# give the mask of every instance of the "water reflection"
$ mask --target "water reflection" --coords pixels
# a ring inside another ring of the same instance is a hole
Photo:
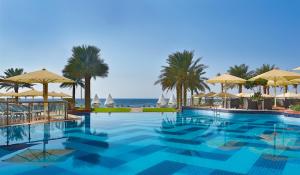
[[[233,115],[230,117],[222,118],[222,116],[212,115],[204,115],[192,113],[178,113],[175,118],[170,118],[166,117],[161,120],[161,128],[155,130],[161,135],[161,139],[167,141],[163,143],[171,146],[175,143],[181,143],[189,145],[197,145],[204,144],[207,146],[224,150],[234,150],[239,149],[242,147],[246,147],[253,151],[261,153],[264,152],[275,155],[283,154],[286,151],[300,151],[299,140],[300,140],[299,133],[300,126],[289,124],[284,123],[280,116],[268,115],[261,116],[255,115]]]

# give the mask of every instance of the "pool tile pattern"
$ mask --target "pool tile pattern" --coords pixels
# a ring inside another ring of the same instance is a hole
[[[213,112],[187,110],[182,113],[128,114],[114,114],[110,116],[102,116],[105,114],[93,114],[89,116],[82,116],[82,121],[50,123],[50,127],[44,127],[48,124],[27,125],[10,128],[0,128],[0,174],[106,174],[147,174],[151,175],[184,174],[202,174],[217,175],[252,174],[275,175],[279,174],[288,175],[299,174],[300,160],[300,126],[292,122],[285,122],[282,116],[270,115],[228,114],[214,115]],[[34,155],[30,157],[22,157],[22,151],[41,150],[41,155]],[[61,155],[56,150],[71,150],[69,154]],[[45,129],[50,128],[50,132]]]

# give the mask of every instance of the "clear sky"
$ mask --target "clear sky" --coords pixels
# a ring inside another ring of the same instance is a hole
[[[232,65],[245,63],[254,69],[264,63],[275,64],[283,69],[289,70],[300,65],[300,0],[294,0],[144,0],[17,0],[0,0],[0,74],[6,69],[12,67],[23,67],[27,72],[44,68],[59,74],[71,55],[71,47],[84,44],[98,46],[101,50],[101,56],[110,67],[109,75],[106,79],[99,78],[92,82],[92,96],[96,93],[102,98],[111,93],[113,97],[157,97],[162,93],[160,86],[153,86],[169,53],[185,49],[194,50],[197,57],[203,57],[202,61],[209,66],[206,76],[210,78],[219,72],[223,73]],[[52,85],[49,90],[58,90],[58,85]],[[70,92],[66,88],[65,92]]]

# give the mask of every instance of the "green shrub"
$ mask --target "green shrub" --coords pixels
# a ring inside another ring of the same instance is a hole
[[[129,112],[132,110],[129,108],[96,108],[92,111],[95,112],[103,113],[116,112]]]
[[[300,111],[300,105],[295,105],[290,108],[295,111]]]
[[[177,110],[173,108],[143,108],[143,112],[177,112]]]

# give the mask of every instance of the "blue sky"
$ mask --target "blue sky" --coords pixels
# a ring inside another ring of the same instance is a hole
[[[300,1],[294,0],[283,1],[279,0],[153,0],[52,0],[45,1],[34,0],[0,0],[0,72],[11,67],[23,67],[27,72],[44,68],[60,73],[71,54],[71,50],[73,46],[85,44],[95,45],[101,49],[101,57],[109,64],[110,70],[109,76],[104,79],[100,78],[92,82],[92,96],[96,93],[103,98],[111,93],[113,97],[158,97],[161,93],[161,87],[153,85],[165,60],[170,53],[184,49],[194,50],[197,57],[203,57],[202,61],[209,66],[206,77],[212,77],[219,72],[224,73],[232,65],[245,63],[254,69],[264,63],[275,64],[283,69],[289,70],[300,65]],[[51,85],[49,90],[58,90],[58,85]],[[64,92],[71,92],[65,88]]]

